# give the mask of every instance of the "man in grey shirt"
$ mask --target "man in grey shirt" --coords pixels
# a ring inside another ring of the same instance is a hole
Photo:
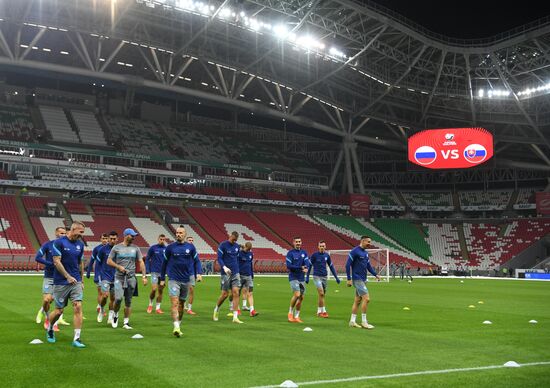
[[[124,238],[124,242],[113,247],[109,255],[107,262],[108,265],[116,268],[115,279],[114,283],[115,289],[114,315],[111,326],[115,329],[118,325],[118,313],[123,297],[125,301],[124,320],[123,328],[129,330],[133,329],[129,324],[129,320],[131,313],[131,304],[133,295],[137,285],[137,281],[135,276],[136,266],[136,261],[139,261],[142,274],[143,285],[147,285],[146,269],[143,260],[142,254],[138,246],[133,243],[134,238],[138,235],[133,229],[128,228],[123,231]]]

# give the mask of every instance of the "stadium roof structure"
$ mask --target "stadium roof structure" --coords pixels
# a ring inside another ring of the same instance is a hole
[[[130,93],[146,89],[176,94],[217,106],[241,110],[293,123],[343,138],[331,179],[332,183],[343,165],[350,183],[354,169],[360,191],[364,191],[356,150],[357,143],[405,153],[407,136],[421,129],[472,126],[483,126],[495,134],[496,155],[507,154],[498,161],[512,167],[550,170],[550,16],[490,38],[473,40],[455,39],[436,34],[373,2],[346,0],[232,0],[204,2],[185,0],[87,0],[71,1],[49,0],[0,2],[0,67],[17,71],[43,71],[122,86]]]

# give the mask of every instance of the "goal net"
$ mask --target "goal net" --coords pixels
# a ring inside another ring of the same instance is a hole
[[[382,278],[389,282],[390,271],[389,270],[389,251],[386,249],[367,249],[371,265],[379,275]],[[350,250],[331,250],[329,253],[332,261],[339,275],[343,274],[345,280],[345,274],[346,272],[345,267],[349,254]],[[369,272],[369,277],[373,277],[372,276]]]

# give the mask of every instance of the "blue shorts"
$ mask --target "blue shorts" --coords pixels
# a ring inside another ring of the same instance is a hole
[[[369,293],[365,282],[361,280],[355,280],[354,279],[353,284],[356,290],[356,295],[359,296],[368,295],[368,293]]]

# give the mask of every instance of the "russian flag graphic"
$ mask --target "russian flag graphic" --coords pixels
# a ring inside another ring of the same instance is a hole
[[[421,165],[428,165],[432,163],[436,160],[437,156],[435,149],[429,146],[420,146],[415,152],[414,157],[415,155],[415,160]]]
[[[487,152],[484,146],[477,144],[471,144],[464,149],[464,156],[467,161],[474,164],[480,163],[484,161],[487,155]]]

